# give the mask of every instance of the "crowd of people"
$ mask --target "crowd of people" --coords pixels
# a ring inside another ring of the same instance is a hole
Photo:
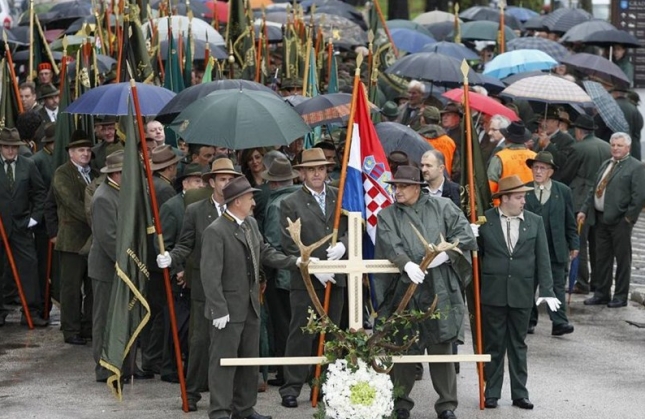
[[[426,310],[438,295],[438,309],[448,315],[415,324],[407,333],[419,332],[419,339],[408,354],[453,354],[464,341],[465,319],[474,314],[474,293],[481,293],[484,351],[493,358],[486,365],[485,408],[496,408],[501,395],[505,361],[508,357],[512,404],[523,409],[533,409],[527,388],[527,334],[534,334],[540,302],[547,303],[553,337],[573,333],[575,319],[569,318],[565,296],[571,261],[580,260],[573,293],[590,294],[584,305],[627,306],[631,264],[631,232],[645,203],[645,167],[641,161],[640,138],[644,120],[637,107],[639,98],[628,86],[602,81],[629,123],[629,132],[613,132],[598,115],[579,114],[572,122],[567,107],[550,106],[538,113],[525,101],[513,101],[473,88],[513,110],[517,118],[476,111],[473,138],[480,149],[492,198],[483,222],[470,223],[462,209],[464,192],[462,143],[465,137],[463,104],[438,100],[421,81],[411,80],[405,91],[390,95],[373,115],[376,120],[395,122],[412,128],[430,147],[417,162],[402,149],[388,154],[394,203],[379,213],[376,237],[376,258],[388,258],[401,273],[376,279],[377,306],[365,308],[386,317],[396,307],[411,282],[418,286],[408,308]],[[146,296],[151,316],[132,351],[138,362],[123,362],[124,379],[153,379],[179,383],[179,368],[185,371],[189,411],[196,411],[203,392],[210,391],[209,418],[268,418],[254,410],[257,393],[275,385],[284,408],[297,408],[305,385],[312,382],[312,368],[301,365],[278,366],[272,379],[258,367],[221,367],[220,359],[265,355],[294,357],[314,355],[318,337],[302,332],[309,318],[310,298],[299,268],[301,254],[287,229],[287,219],[302,221],[302,243],[312,244],[333,231],[346,127],[324,133],[314,146],[305,150],[302,138],[284,147],[235,150],[204,144],[166,141],[164,125],[151,117],[144,126],[166,251],[162,251],[151,235],[146,266],[150,274]],[[0,213],[11,256],[3,249],[2,280],[0,327],[25,297],[20,325],[27,325],[26,309],[34,327],[48,327],[52,299],[60,310],[60,329],[66,345],[92,345],[96,382],[106,382],[111,374],[100,363],[115,271],[117,231],[119,206],[125,139],[116,116],[94,117],[93,135],[77,130],[64,148],[69,160],[57,168],[54,163],[59,96],[50,63],[39,64],[37,81],[24,81],[19,87],[23,110],[12,128],[1,128]],[[458,364],[433,363],[428,370],[438,397],[434,406],[439,419],[456,418]],[[319,299],[323,301],[326,287],[331,287],[328,314],[333,323],[346,325],[346,277],[331,272],[310,277]],[[414,404],[409,394],[424,370],[420,364],[396,364],[390,376],[402,390],[394,403],[398,419],[407,419]],[[187,319],[180,332],[183,365],[177,365],[174,353],[162,269],[170,269],[174,301]],[[315,250],[313,260],[338,260],[347,256],[347,220],[343,215],[335,245]],[[440,253],[425,271],[419,267],[425,251],[411,225],[431,243],[459,241],[458,248]],[[473,288],[471,251],[478,250],[481,261],[481,289]],[[302,84],[293,79],[278,88],[284,97],[302,94]],[[20,281],[20,293],[13,279],[15,272]]]

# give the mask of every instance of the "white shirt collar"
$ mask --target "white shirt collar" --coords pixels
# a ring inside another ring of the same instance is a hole
[[[227,209],[225,212],[229,215],[236,221],[238,225],[243,225],[241,224],[245,221],[239,218],[234,215]]]

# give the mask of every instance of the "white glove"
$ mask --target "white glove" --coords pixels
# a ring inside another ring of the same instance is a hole
[[[471,223],[470,225],[472,232],[475,237],[479,237],[479,225],[474,223]]]
[[[38,223],[37,221],[32,218],[31,217],[28,224],[28,228],[31,228],[37,225]]]
[[[228,315],[226,315],[226,316],[215,319],[212,322],[213,326],[217,328],[218,329],[223,329],[230,320],[230,316]]]
[[[542,302],[546,302],[548,306],[551,311],[557,311],[562,303],[556,298],[554,297],[541,297],[536,300],[536,305],[540,305]]]
[[[170,267],[172,263],[172,259],[168,251],[166,251],[162,254],[158,254],[157,258],[156,259],[158,267],[162,269]]]
[[[336,282],[334,278],[336,276],[333,274],[329,274],[322,273],[318,274],[314,274],[314,275],[325,288],[328,282],[330,282],[334,284],[336,284]]]
[[[429,268],[434,268],[439,266],[449,261],[449,257],[445,251],[438,254],[429,265]]]
[[[315,257],[311,257],[307,260],[312,263],[318,262],[320,259]],[[300,266],[302,263],[302,258],[300,257],[298,257],[296,261],[296,266],[300,267]]]
[[[337,242],[335,246],[330,246],[327,250],[327,256],[328,260],[339,260],[345,253],[346,249],[343,243],[341,242]]]
[[[420,269],[419,265],[413,262],[409,262],[404,266],[404,270],[408,275],[411,281],[416,284],[422,284],[425,278],[425,273]]]

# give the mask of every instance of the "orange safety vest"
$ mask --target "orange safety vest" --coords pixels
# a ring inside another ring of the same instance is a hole
[[[447,135],[443,134],[436,138],[432,138],[424,137],[429,144],[435,149],[439,151],[443,154],[445,162],[445,167],[447,172],[450,178],[452,175],[452,165],[455,152],[456,148],[456,145],[453,139]]]
[[[516,149],[506,148],[499,151],[496,155],[501,160],[502,168],[500,179],[513,175],[519,176],[523,183],[527,183],[533,181],[533,175],[531,169],[526,164],[527,159],[532,159],[537,155],[534,151],[527,149]],[[498,190],[498,183],[495,181],[489,180],[489,185],[492,193],[496,193]],[[499,203],[499,199],[495,199],[493,204],[498,205]]]

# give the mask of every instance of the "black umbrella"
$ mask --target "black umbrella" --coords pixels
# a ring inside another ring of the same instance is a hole
[[[282,25],[274,22],[266,21],[266,34],[270,43],[278,43],[282,41]],[[256,39],[258,39],[260,31],[263,26],[259,23],[255,23],[254,28]]]
[[[562,8],[556,10],[543,19],[543,25],[551,32],[565,33],[570,29],[576,25],[591,19],[592,15],[582,9],[574,9]]]
[[[28,48],[24,50],[18,51],[12,54],[13,61],[16,62],[26,62],[28,61],[30,56]],[[52,55],[54,60],[57,61],[61,61],[62,59],[62,52],[58,51],[52,51]]]
[[[209,42],[210,50],[210,55],[219,60],[227,59],[229,55],[228,54],[224,46],[219,45]],[[206,42],[200,39],[194,39],[193,42],[194,42],[193,59],[198,60],[203,60],[205,57],[205,52]],[[168,49],[168,40],[160,41],[160,52],[162,60],[166,60]]]
[[[352,47],[362,45],[366,45],[368,41],[367,34],[359,25],[348,19],[337,15],[325,13],[315,13],[313,16],[314,23],[318,30],[322,32],[323,39],[327,40],[332,38],[334,43],[338,45],[344,45]],[[310,20],[306,16],[305,21]]]
[[[0,38],[0,42],[4,42],[3,40],[6,33],[7,42],[8,44],[19,45],[26,45],[26,43],[21,41],[17,39],[14,33],[10,30],[4,29],[5,28],[0,28],[2,32],[2,36]],[[4,48],[4,45],[1,46]]]
[[[76,34],[80,30],[81,30],[84,24],[96,24],[96,19],[94,15],[89,15],[87,16],[81,17],[72,22],[67,28],[65,32],[67,35]],[[110,26],[115,28],[116,24],[116,18],[114,15],[110,15]]]
[[[526,30],[531,30],[540,31],[544,29],[544,24],[543,22],[545,17],[549,16],[547,15],[539,15],[534,17],[533,17],[523,23],[525,31]]]
[[[440,23],[435,23],[424,26],[432,35],[437,41],[444,41],[448,36],[454,29],[454,22],[438,22]]]
[[[199,1],[195,1],[189,3],[194,16],[203,19],[207,16],[212,16],[212,11],[206,7],[204,2]],[[179,0],[179,3],[171,2],[171,14],[178,15],[187,16],[186,0]],[[151,4],[152,9],[158,10],[161,3],[161,0]]]
[[[494,9],[490,7],[480,6],[475,6],[467,9],[460,13],[459,17],[465,21],[479,21],[484,20],[496,22],[499,22],[500,18],[500,13],[498,9]],[[505,12],[504,17],[505,25],[515,30],[521,31],[524,29],[520,21],[515,17]]]
[[[421,135],[411,128],[396,122],[382,122],[375,125],[376,132],[383,147],[384,151],[387,155],[394,151],[404,151],[413,163],[420,164],[422,155],[427,151],[434,149]]]
[[[320,13],[325,13],[340,16],[350,20],[360,26],[363,30],[367,31],[368,27],[361,12],[349,4],[338,0],[333,0],[315,8],[315,14]]]
[[[587,36],[584,40],[585,44],[597,45],[603,47],[609,47],[615,44],[621,44],[628,48],[642,48],[643,44],[635,37],[626,31],[614,29],[612,30],[601,30]]]
[[[46,23],[47,29],[67,29],[71,23],[82,17],[90,16],[93,14],[91,3],[80,0],[74,0],[55,4],[47,13],[49,15],[47,20],[42,23]]]
[[[441,86],[450,87],[455,87],[460,86],[463,82],[463,76],[460,68],[463,61],[438,53],[428,52],[421,52],[402,57],[386,69],[386,73],[393,74],[397,76],[427,81]],[[472,69],[468,69],[468,75],[469,81],[473,84],[479,84],[481,79]]]
[[[578,53],[565,58],[561,62],[576,69],[581,72],[589,76],[597,78],[613,84],[624,86],[628,86],[630,82],[626,75],[617,65],[603,57],[596,55],[585,53]]]
[[[585,39],[592,34],[598,31],[613,30],[617,29],[610,23],[604,20],[598,19],[592,19],[576,25],[567,31],[559,40],[562,43],[567,43],[584,42]]]
[[[267,91],[276,94],[270,88],[258,83],[241,79],[233,79],[229,80],[218,80],[207,83],[200,84],[192,86],[182,91],[171,99],[158,113],[156,119],[165,124],[172,122],[186,107],[201,98],[215,91],[235,89],[242,90],[248,90]]]
[[[113,65],[118,62],[112,57],[100,54],[96,54],[96,58],[98,70],[99,73],[106,73],[111,70]],[[76,61],[70,63],[67,68],[69,76],[72,80],[75,76],[76,72]]]
[[[347,122],[350,115],[352,95],[347,93],[332,93],[328,94],[320,95],[308,99],[294,106],[295,110],[311,128],[327,124],[337,123],[342,124]],[[374,110],[379,110],[375,105],[370,104],[370,108]]]

